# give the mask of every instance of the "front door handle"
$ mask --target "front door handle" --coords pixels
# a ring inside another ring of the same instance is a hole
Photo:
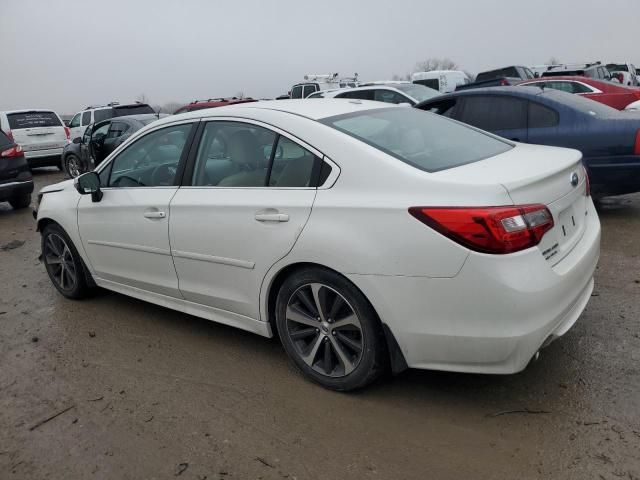
[[[156,219],[161,219],[166,217],[166,216],[165,212],[161,211],[146,211],[144,212],[144,216],[145,218]]]
[[[289,215],[281,213],[255,213],[255,220],[262,222],[289,222]]]

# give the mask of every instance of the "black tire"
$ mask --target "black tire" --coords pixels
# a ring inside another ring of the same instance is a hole
[[[19,196],[13,197],[8,200],[13,209],[21,209],[29,207],[31,203],[31,193],[27,193],[29,194],[24,194]]]
[[[42,258],[49,277],[56,289],[64,296],[71,299],[78,299],[85,298],[91,291],[87,280],[90,275],[75,247],[65,231],[58,224],[49,224],[43,229],[41,238]]]
[[[64,157],[63,162],[64,166],[63,171],[71,178],[75,178],[84,172],[85,170],[79,157],[71,153]]]
[[[361,291],[344,277],[332,271],[319,268],[306,268],[295,272],[284,281],[278,293],[276,304],[276,325],[281,342],[294,367],[308,378],[326,388],[339,391],[349,391],[364,387],[372,382],[386,370],[386,345],[380,322],[373,308]],[[348,318],[357,320],[357,325],[350,323],[344,324]],[[314,323],[321,315],[322,321]],[[321,310],[318,317],[312,317]],[[308,301],[311,295],[312,304]]]

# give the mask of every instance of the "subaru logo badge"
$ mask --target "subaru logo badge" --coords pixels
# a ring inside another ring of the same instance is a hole
[[[579,183],[579,177],[577,173],[575,172],[573,172],[571,176],[570,182],[573,187],[576,187]]]

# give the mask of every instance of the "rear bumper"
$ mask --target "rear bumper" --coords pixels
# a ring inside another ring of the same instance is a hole
[[[587,157],[582,160],[588,171],[592,189],[593,196],[609,196],[633,193],[640,191],[640,155],[629,155],[627,156],[593,157]]]
[[[10,199],[16,197],[24,195],[29,194],[33,191],[34,185],[32,179],[27,181],[18,181],[5,183],[0,185],[0,201],[5,201]]]
[[[30,167],[55,166],[60,165],[63,147],[58,148],[34,151],[25,151],[24,154],[28,162]]]
[[[593,289],[593,277],[600,251],[600,225],[593,203],[589,202],[587,224],[583,237],[568,255],[552,268],[537,247],[503,257],[471,253],[459,274],[452,278],[437,278],[365,275],[347,275],[372,302],[380,317],[394,335],[409,366],[415,368],[482,373],[505,374],[521,371],[540,348],[568,331],[584,310]]]

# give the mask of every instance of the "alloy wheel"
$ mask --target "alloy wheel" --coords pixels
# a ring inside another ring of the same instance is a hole
[[[67,163],[67,170],[69,174],[72,178],[76,178],[83,172],[81,167],[79,158],[74,155],[68,156],[66,161]]]
[[[52,233],[48,235],[44,244],[44,260],[53,281],[63,290],[73,290],[77,282],[77,273],[72,253],[64,239],[58,234]]]
[[[287,333],[299,356],[307,365],[320,374],[332,377],[342,377],[350,374],[358,365],[362,357],[364,348],[364,338],[360,320],[351,305],[339,292],[321,283],[310,283],[299,287],[291,296],[287,304],[286,313]]]

